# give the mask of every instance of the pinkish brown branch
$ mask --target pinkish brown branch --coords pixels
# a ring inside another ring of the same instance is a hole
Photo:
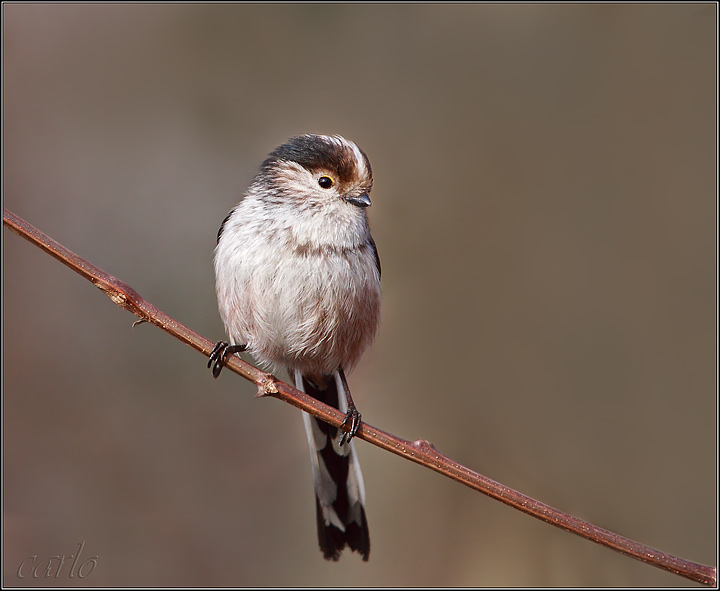
[[[356,436],[381,448],[440,473],[471,488],[550,524],[641,561],[711,587],[716,585],[716,568],[689,561],[664,553],[560,511],[488,478],[461,465],[442,454],[430,443],[423,440],[409,441],[385,432],[363,422]],[[115,303],[147,322],[154,324],[207,356],[215,344],[174,320],[145,300],[131,287],[84,260],[5,208],[3,219],[5,226],[25,238],[87,279],[100,289]],[[227,360],[226,367],[252,382],[258,387],[258,396],[273,396],[339,428],[345,415],[249,364],[235,355]]]

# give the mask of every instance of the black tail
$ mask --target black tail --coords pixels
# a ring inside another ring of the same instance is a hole
[[[311,457],[316,498],[316,510],[319,545],[326,559],[337,561],[345,547],[360,553],[364,561],[368,560],[370,548],[369,533],[364,507],[364,485],[353,443],[338,444],[343,432],[304,413],[305,424],[311,448]],[[335,375],[327,376],[325,387],[321,388],[311,381],[295,374],[296,387],[315,398],[344,412],[344,392],[338,393],[338,388],[342,389],[342,383]]]

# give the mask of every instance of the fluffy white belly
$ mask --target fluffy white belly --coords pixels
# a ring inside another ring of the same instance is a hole
[[[250,353],[261,363],[277,371],[281,369],[300,370],[305,376],[318,378],[342,368],[349,372],[374,338],[378,326],[380,310],[379,274],[373,252],[366,244],[355,248],[305,250],[266,242],[257,249],[245,248],[242,253],[233,253],[223,249],[222,242],[216,254],[217,282],[221,312],[231,340],[237,344],[246,344]]]

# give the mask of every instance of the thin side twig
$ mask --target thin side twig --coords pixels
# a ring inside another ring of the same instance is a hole
[[[430,442],[420,439],[413,441],[403,439],[362,422],[356,436],[384,449],[442,474],[490,497],[557,527],[646,563],[708,586],[716,586],[716,568],[682,559],[649,547],[556,509],[461,465],[439,452]],[[137,316],[143,321],[152,323],[207,356],[215,344],[176,321],[142,298],[133,288],[89,263],[5,208],[3,219],[5,226],[25,238],[87,279],[104,292],[113,302]],[[315,399],[251,365],[234,355],[226,363],[227,368],[254,383],[258,388],[258,396],[271,396],[284,401],[336,427],[340,426],[345,416],[341,412]]]

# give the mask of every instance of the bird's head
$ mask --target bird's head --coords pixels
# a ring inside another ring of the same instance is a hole
[[[373,183],[371,165],[365,153],[354,143],[339,136],[305,134],[292,138],[269,154],[253,184],[256,191],[260,190],[263,200],[293,205],[303,209],[312,209],[341,211],[346,207],[363,209],[371,205],[369,196]]]

